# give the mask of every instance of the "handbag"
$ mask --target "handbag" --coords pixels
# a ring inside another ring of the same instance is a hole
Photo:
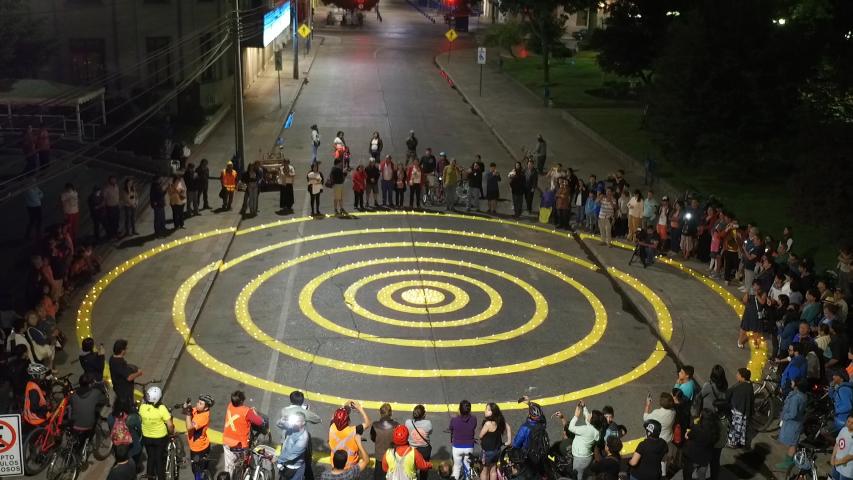
[[[219,195],[218,194],[219,198],[224,200],[227,196],[227,189],[224,187],[223,186],[220,190]]]

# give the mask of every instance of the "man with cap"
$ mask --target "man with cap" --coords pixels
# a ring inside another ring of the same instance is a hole
[[[847,421],[847,417],[853,410],[853,386],[849,382],[849,378],[845,370],[839,369],[833,369],[831,373],[831,379],[829,392],[834,404],[834,432],[838,431],[843,428]]]
[[[359,460],[359,451],[362,443],[361,439],[364,432],[371,423],[368,415],[359,402],[350,400],[346,402],[342,408],[338,408],[335,412],[329,430],[329,444],[330,452],[345,451],[347,455],[346,467],[348,468],[356,464]],[[363,420],[362,424],[354,425],[350,425],[350,411],[355,408],[360,414]]]
[[[387,450],[382,460],[382,469],[387,473],[386,478],[393,479],[405,478],[411,480],[416,480],[418,471],[429,471],[432,467],[432,463],[424,459],[420,452],[416,449],[411,447],[408,442],[409,432],[407,427],[403,425],[399,425],[394,428],[392,440],[394,448]],[[395,473],[399,469],[403,469],[404,476]]]
[[[644,422],[645,439],[639,443],[633,455],[628,463],[630,468],[630,476],[631,480],[660,480],[664,474],[664,465],[665,459],[668,453],[668,447],[667,442],[659,438],[662,430],[661,424],[656,420],[648,420]]]

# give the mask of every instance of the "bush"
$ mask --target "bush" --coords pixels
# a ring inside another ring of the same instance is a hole
[[[631,100],[637,98],[637,93],[631,82],[625,81],[604,81],[600,88],[593,89],[586,91],[591,95],[614,100]]]

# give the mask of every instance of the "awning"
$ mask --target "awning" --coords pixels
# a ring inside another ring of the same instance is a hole
[[[0,81],[0,105],[19,106],[38,106],[49,107],[60,106],[73,107],[88,102],[104,95],[105,91],[104,87],[80,87],[47,80],[35,79],[5,79]]]

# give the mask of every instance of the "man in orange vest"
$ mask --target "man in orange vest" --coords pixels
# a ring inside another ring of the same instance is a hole
[[[225,425],[222,432],[224,468],[226,472],[232,473],[238,453],[250,447],[250,434],[252,425],[261,428],[266,426],[266,420],[253,409],[244,405],[245,395],[242,391],[235,391],[232,395],[226,411]]]
[[[361,437],[364,432],[371,423],[368,415],[363,408],[358,402],[351,400],[345,403],[343,407],[336,410],[329,428],[329,442],[330,452],[335,452],[339,450],[343,450],[347,453],[347,457],[346,469],[356,464],[359,458],[359,447],[361,444]],[[363,423],[354,426],[350,425],[350,410],[357,409],[363,419]]]
[[[222,210],[230,210],[232,204],[234,193],[237,188],[237,180],[238,176],[236,171],[233,167],[233,163],[230,161],[226,163],[226,168],[221,172],[220,179],[222,187],[220,195],[223,201]]]
[[[208,394],[203,394],[199,396],[194,409],[188,402],[184,404],[184,411],[186,418],[187,439],[190,450],[191,466],[195,480],[202,480],[204,471],[208,469],[208,457],[210,449],[210,442],[207,433],[209,422],[210,409],[215,403],[212,396]]]
[[[27,372],[30,378],[25,387],[23,418],[25,425],[30,428],[41,426],[47,422],[49,414],[49,407],[45,393],[45,382],[50,372],[47,367],[38,363],[31,363],[27,368]]]

